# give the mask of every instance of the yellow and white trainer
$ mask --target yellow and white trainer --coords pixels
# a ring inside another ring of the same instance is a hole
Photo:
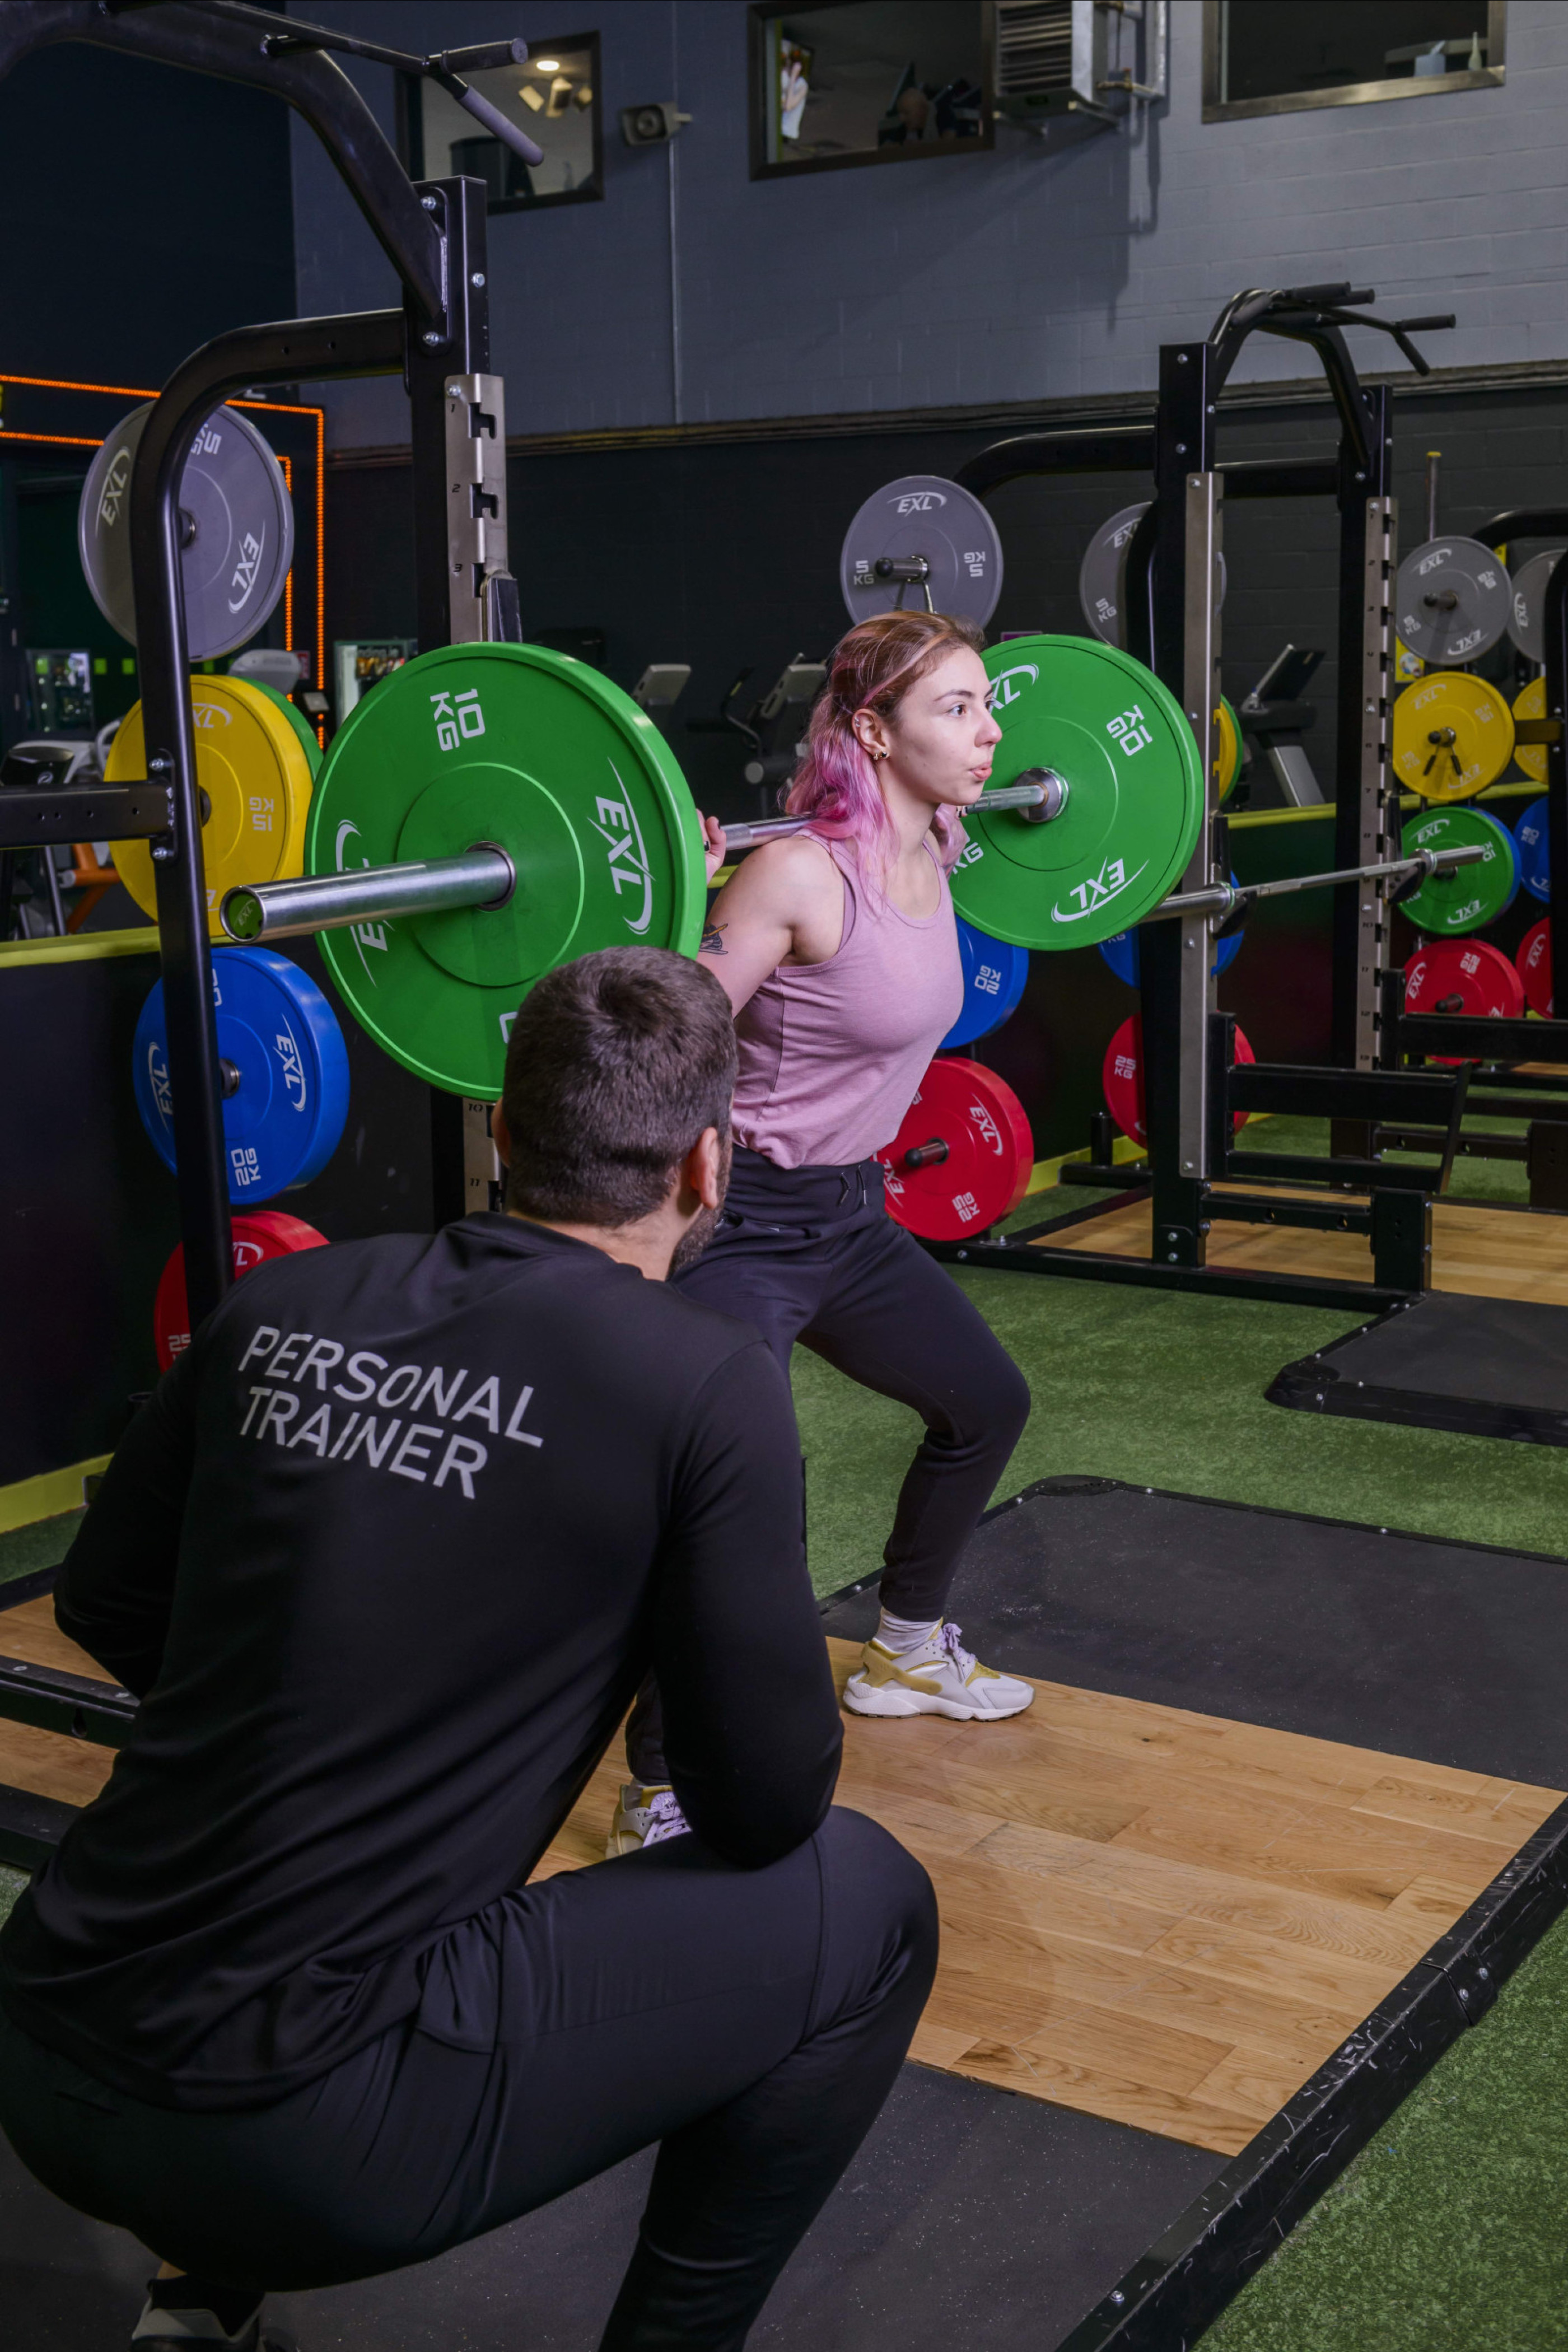
[[[860,1667],[847,1682],[844,1703],[856,1714],[886,1717],[934,1714],[963,1720],[1005,1719],[1028,1708],[1036,1694],[1028,1681],[984,1666],[960,1643],[961,1627],[942,1621],[927,1639],[908,1650],[895,1651],[875,1637],[865,1643]]]
[[[688,1832],[689,1825],[670,1785],[622,1784],[605,1846],[605,1859],[613,1859]]]

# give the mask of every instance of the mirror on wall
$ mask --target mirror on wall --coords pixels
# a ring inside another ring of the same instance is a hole
[[[1506,0],[1204,0],[1204,120],[1213,121],[1496,86],[1503,80]]]
[[[751,8],[753,176],[781,176],[807,170],[925,159],[988,148],[994,143],[990,100],[993,11],[984,0],[824,0],[791,10],[759,2]]]
[[[405,160],[414,179],[472,176],[486,182],[489,213],[600,198],[603,194],[602,136],[598,34],[589,33],[561,39],[531,41],[528,63],[468,74],[469,84],[509,119],[518,123],[543,151],[543,163],[531,167],[500,140],[489,135],[435,80],[413,76],[403,77],[401,131]]]

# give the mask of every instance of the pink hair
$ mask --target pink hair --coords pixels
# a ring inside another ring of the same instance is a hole
[[[877,768],[854,732],[853,716],[863,709],[889,719],[911,687],[954,647],[979,652],[983,642],[979,631],[961,618],[921,612],[890,612],[858,624],[841,639],[829,659],[827,679],[810,716],[805,754],[789,788],[784,806],[789,814],[809,817],[816,833],[849,842],[868,878],[885,868],[897,844],[878,781]],[[943,805],[936,814],[934,827],[944,864],[963,846],[963,832],[956,809]]]

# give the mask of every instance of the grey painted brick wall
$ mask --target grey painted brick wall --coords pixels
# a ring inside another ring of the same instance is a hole
[[[1458,331],[1433,341],[1441,363],[1568,355],[1568,6],[1563,0],[1510,0],[1505,88],[1208,126],[1199,120],[1200,0],[1173,0],[1172,97],[1136,143],[1121,131],[1056,156],[1012,136],[994,153],[755,184],[748,178],[745,0],[321,0],[312,14],[414,48],[520,31],[535,39],[596,26],[603,37],[606,201],[495,218],[490,226],[497,362],[507,375],[510,430],[557,431],[685,419],[736,418],[1091,395],[1152,385],[1159,342],[1205,331],[1225,298],[1241,285],[1360,278],[1398,311],[1457,310]],[[300,303],[307,313],[395,299],[393,276],[308,131],[296,121],[293,134]],[[353,446],[406,438],[402,397],[384,383],[333,392],[333,439]],[[694,118],[670,152],[627,152],[615,127],[622,104],[674,97]],[[1300,354],[1260,338],[1248,347],[1240,374],[1300,375]],[[354,70],[388,125],[391,79],[383,69]],[[1360,337],[1364,364],[1384,363],[1382,339]]]

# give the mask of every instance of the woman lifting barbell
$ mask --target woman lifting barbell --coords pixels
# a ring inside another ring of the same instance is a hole
[[[858,1715],[999,1720],[1031,1704],[1030,1684],[980,1664],[942,1614],[958,1560],[1026,1424],[1031,1398],[1023,1376],[962,1289],[885,1211],[877,1152],[899,1129],[935,1050],[961,1011],[963,980],[947,873],[965,842],[959,813],[981,795],[999,738],[975,629],[948,615],[892,612],[858,625],[835,648],[786,806],[811,826],[751,854],[716,899],[700,951],[735,1006],[739,1047],[732,1168],[723,1216],[708,1250],[678,1278],[687,1295],[756,1326],[785,1368],[797,1339],[857,1382],[913,1408],[925,1423],[885,1546],[879,1625],[845,1691]],[[647,1685],[626,1731],[629,1771],[608,1844],[612,1854],[684,1827],[668,1787],[657,1691]],[[708,819],[710,876],[723,862],[724,833]]]

